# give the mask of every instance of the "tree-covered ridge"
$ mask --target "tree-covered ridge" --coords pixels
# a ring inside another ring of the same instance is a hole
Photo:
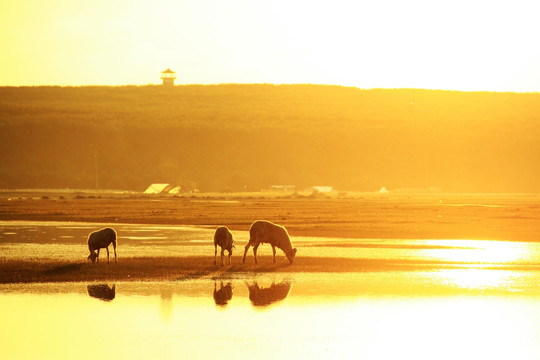
[[[365,90],[347,87],[314,85],[194,85],[165,88],[160,86],[84,87],[0,87],[1,160],[0,187],[93,187],[97,164],[99,187],[140,189],[150,182],[196,183],[202,190],[239,189],[255,189],[277,183],[308,185],[325,183],[346,189],[371,190],[384,186],[389,188],[434,186],[450,191],[478,191],[535,192],[538,173],[536,164],[540,149],[540,94],[439,91],[415,89],[381,89]]]

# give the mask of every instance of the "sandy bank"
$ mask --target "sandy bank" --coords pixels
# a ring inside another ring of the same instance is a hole
[[[349,238],[444,239],[481,239],[527,241],[538,241],[538,229],[540,225],[540,196],[494,195],[449,195],[413,196],[371,196],[351,198],[266,198],[225,196],[221,197],[149,197],[129,195],[115,196],[95,194],[91,196],[76,194],[58,196],[54,194],[40,194],[36,197],[26,197],[20,194],[11,194],[3,192],[0,197],[0,220],[83,221],[114,224],[120,223],[162,224],[212,226],[225,225],[234,230],[247,230],[254,220],[266,219],[286,226],[292,236],[325,236]]]

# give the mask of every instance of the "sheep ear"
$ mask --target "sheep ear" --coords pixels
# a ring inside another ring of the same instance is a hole
[[[295,247],[293,250],[293,255],[295,255],[297,251],[297,250]]]

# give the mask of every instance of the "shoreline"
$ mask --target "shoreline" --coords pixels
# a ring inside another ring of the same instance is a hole
[[[32,260],[4,259],[0,261],[0,284],[50,283],[63,282],[103,282],[126,281],[183,281],[202,278],[217,279],[226,279],[237,276],[249,276],[255,274],[271,274],[362,273],[426,271],[461,269],[472,269],[502,271],[540,271],[540,264],[499,264],[478,262],[423,260],[315,257],[300,257],[291,265],[284,259],[278,258],[274,265],[271,256],[259,256],[259,263],[254,265],[253,258],[247,258],[245,264],[241,264],[239,258],[233,259],[231,265],[213,265],[213,256],[193,256],[191,257],[136,257],[119,259],[118,263],[95,263],[54,260],[50,259]]]

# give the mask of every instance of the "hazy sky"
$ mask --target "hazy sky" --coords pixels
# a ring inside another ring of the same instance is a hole
[[[118,0],[1,0],[0,5],[0,32],[1,36],[0,85],[140,85],[160,83],[160,72],[169,67],[178,72],[177,84],[252,83],[309,83],[349,85],[364,88],[422,88],[501,91],[540,91],[540,0],[368,0],[345,1],[287,0],[156,0],[140,1]]]

